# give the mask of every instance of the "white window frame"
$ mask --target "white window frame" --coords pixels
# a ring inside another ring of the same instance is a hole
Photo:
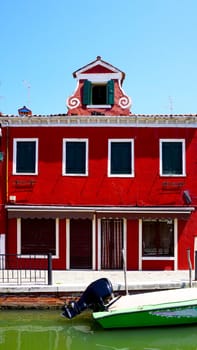
[[[65,176],[88,176],[88,158],[89,150],[88,139],[84,138],[64,138],[63,141],[63,152],[62,169],[62,175]],[[77,173],[79,174],[73,173],[66,173],[66,142],[84,142],[86,145],[86,151],[85,158],[86,156],[85,165],[85,173]]]
[[[30,256],[32,256],[39,259],[47,258],[47,256],[45,255],[38,255],[26,254],[21,255],[21,246],[22,246],[21,241],[21,218],[17,218],[17,254],[20,254],[21,256],[19,257],[24,258],[26,258]],[[55,221],[55,232],[56,250],[56,254],[54,255],[52,255],[52,259],[58,259],[59,257],[59,218],[56,218]]]
[[[101,257],[102,253],[101,248],[101,222],[102,218],[99,218],[97,221],[98,240],[97,242],[98,250],[98,255],[97,253],[98,259],[98,270],[101,270]],[[127,253],[127,219],[125,218],[120,217],[117,219],[123,219],[123,248]],[[127,254],[125,254],[125,259],[126,259],[125,263],[127,267]],[[106,217],[103,217],[103,219],[106,219]],[[114,269],[113,271],[115,271]]]
[[[108,139],[108,177],[130,177],[134,177],[135,173],[134,175],[134,139]],[[115,142],[126,143],[128,143],[128,141],[131,145],[131,173],[129,174],[112,174],[111,171],[111,144]]]
[[[13,141],[13,174],[16,175],[37,175],[38,173],[38,139],[36,138],[14,138]],[[35,156],[35,172],[30,172],[32,173],[26,172],[17,172],[17,142],[28,142],[31,141],[35,142],[36,147]]]
[[[160,176],[165,177],[181,177],[186,176],[186,160],[185,143],[185,139],[160,139],[159,150],[159,170]],[[163,165],[162,148],[162,144],[166,142],[176,143],[178,142],[182,143],[182,170],[183,168],[182,174],[163,174]]]
[[[145,261],[174,261],[174,270],[177,270],[177,266],[178,262],[177,263],[178,253],[178,219],[176,218],[171,220],[174,222],[174,256],[169,257],[165,256],[154,256],[144,257],[142,253],[142,226],[143,220],[141,219],[139,219],[139,261],[139,270],[142,270],[142,262]]]

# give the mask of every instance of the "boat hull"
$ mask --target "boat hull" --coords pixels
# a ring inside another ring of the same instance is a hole
[[[130,309],[126,310],[126,309],[116,311],[112,311],[98,312],[93,313],[93,318],[104,328],[118,328],[139,327],[164,326],[179,325],[183,325],[197,323],[197,304],[193,302],[188,303],[180,305],[179,306],[177,302],[170,306],[169,305],[158,305],[151,308],[143,306],[141,310]]]

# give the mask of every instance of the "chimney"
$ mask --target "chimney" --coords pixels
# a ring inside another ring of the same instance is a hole
[[[18,109],[18,112],[19,116],[31,116],[32,115],[32,111],[25,106],[23,106],[23,107]]]

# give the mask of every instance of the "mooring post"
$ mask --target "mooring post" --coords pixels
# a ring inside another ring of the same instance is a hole
[[[187,251],[187,257],[189,269],[189,285],[191,289],[192,286],[192,267],[190,255],[190,248],[188,248]]]
[[[48,285],[52,285],[52,253],[48,253]]]

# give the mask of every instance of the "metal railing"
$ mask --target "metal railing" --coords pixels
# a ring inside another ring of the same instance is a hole
[[[40,256],[36,255],[36,256],[32,255],[26,256],[18,254],[0,254],[0,284],[11,284],[22,285],[33,284],[52,285],[52,255],[50,252],[49,254]]]

